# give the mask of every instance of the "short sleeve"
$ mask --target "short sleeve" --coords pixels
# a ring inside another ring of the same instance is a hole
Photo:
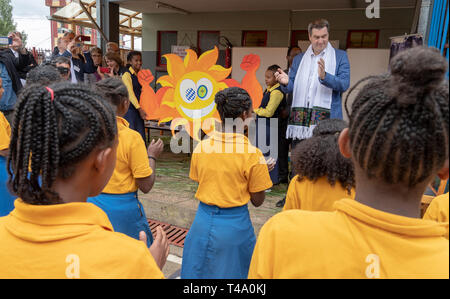
[[[143,140],[140,135],[137,135],[130,144],[130,148],[129,153],[130,153],[129,166],[134,178],[144,178],[148,177],[152,175],[153,171],[150,166],[146,148]]]
[[[190,172],[189,175],[190,179],[195,180],[193,181],[199,182],[198,176],[197,159],[198,154],[194,153],[193,154],[191,160],[190,168]]]
[[[273,186],[269,173],[265,158],[262,154],[258,148],[256,153],[252,153],[249,159],[249,164],[247,169],[248,181],[248,189],[250,193],[255,193],[267,190]]]
[[[298,181],[298,176],[295,176],[291,181],[289,185],[286,197],[286,201],[284,207],[283,206],[283,211],[295,209],[301,209],[301,202],[299,198],[299,193],[297,189]]]

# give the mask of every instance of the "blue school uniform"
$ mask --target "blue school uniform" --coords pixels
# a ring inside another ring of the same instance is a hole
[[[254,111],[257,113],[257,129],[256,144],[258,148],[263,149],[264,145],[270,147],[270,151],[263,151],[263,155],[267,157],[271,156],[277,160],[275,167],[270,173],[270,177],[273,184],[279,184],[279,166],[278,155],[274,156],[275,152],[274,147],[278,147],[279,141],[280,131],[280,115],[282,108],[286,106],[286,99],[285,95],[282,91],[280,84],[276,84],[276,85],[268,89],[264,92],[260,107]],[[260,109],[264,109],[268,108],[269,103],[275,93],[277,93],[279,97],[278,100],[280,102],[274,111],[268,113],[273,115],[267,118],[265,113],[261,113]],[[278,131],[274,139],[272,140],[270,135],[271,127],[271,119],[277,119]],[[259,138],[258,132],[260,131],[259,126],[265,125],[265,139]]]

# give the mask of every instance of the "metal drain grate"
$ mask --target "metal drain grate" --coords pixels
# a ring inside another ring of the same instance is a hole
[[[155,237],[156,229],[159,225],[163,228],[167,236],[169,243],[169,244],[174,245],[179,247],[183,247],[184,245],[185,238],[187,234],[188,230],[184,228],[182,228],[166,223],[150,219],[147,219],[152,233]]]

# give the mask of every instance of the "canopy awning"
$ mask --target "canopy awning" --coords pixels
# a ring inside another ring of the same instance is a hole
[[[70,3],[58,10],[47,19],[54,21],[95,29],[98,29],[92,21],[96,22],[97,15],[96,10],[96,0],[84,0],[80,1],[74,1]],[[142,13],[123,8],[119,8],[119,32],[124,35],[142,36]],[[83,4],[86,9],[87,13],[85,11],[82,7],[79,2]]]

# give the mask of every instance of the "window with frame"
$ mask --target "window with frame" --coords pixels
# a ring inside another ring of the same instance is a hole
[[[349,30],[347,40],[347,48],[378,48],[379,36],[379,30]]]
[[[172,46],[177,45],[177,31],[158,31],[157,55],[157,65],[160,66],[166,66],[167,64],[166,60],[163,56],[163,55],[168,54],[170,54],[172,50]]]
[[[267,31],[243,31],[243,35],[242,44],[243,47],[266,47],[267,45],[267,38],[268,36]]]

